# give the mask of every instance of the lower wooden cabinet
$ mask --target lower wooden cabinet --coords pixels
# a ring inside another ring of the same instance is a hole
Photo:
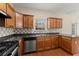
[[[74,54],[79,53],[79,37],[75,38],[72,38],[72,54]]]
[[[25,40],[21,39],[19,41],[19,46],[18,53],[20,56],[24,54],[24,41]]]
[[[62,37],[63,36],[59,35],[58,40],[58,47],[61,48],[62,44]]]
[[[67,37],[63,36],[62,38],[62,42],[61,45],[62,43],[61,48],[62,48],[69,52],[72,52],[72,41],[71,37]]]
[[[58,35],[56,36],[49,36],[37,37],[37,50],[39,51],[46,50],[54,48],[58,48]]]
[[[58,35],[54,36],[51,36],[52,46],[52,48],[58,48]]]
[[[51,36],[47,36],[46,38],[45,36],[44,47],[45,50],[52,49],[52,41],[50,37]]]
[[[36,41],[36,45],[37,51],[42,51],[50,49],[58,48],[59,47],[71,53],[72,54],[74,54],[79,53],[79,36],[78,38],[74,38],[66,36],[53,35],[51,36],[40,36],[35,38],[37,38]],[[25,47],[24,40],[22,39],[20,40],[19,41],[19,50],[18,51],[19,55],[23,55],[24,53],[24,45]]]
[[[45,50],[44,49],[44,37],[37,37],[36,41],[37,39],[37,51]]]

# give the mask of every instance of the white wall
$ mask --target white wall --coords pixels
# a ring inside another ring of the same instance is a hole
[[[79,11],[75,11],[71,13],[61,13],[56,16],[58,17],[62,17],[63,21],[63,25],[62,32],[60,33],[64,34],[68,34],[71,35],[72,33],[72,25],[73,23],[77,23],[77,35],[79,35]]]

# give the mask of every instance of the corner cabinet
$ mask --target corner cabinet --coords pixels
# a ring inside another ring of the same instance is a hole
[[[62,28],[62,19],[60,18],[49,17],[47,20],[47,25],[48,29],[57,28]]]
[[[62,41],[61,45],[62,43],[61,48],[62,48],[67,51],[70,52],[72,52],[72,38],[71,37],[63,36],[62,35],[62,40],[60,41]]]
[[[24,22],[23,20],[24,25],[23,23],[24,27],[25,28],[31,28],[32,30],[33,26],[33,15],[25,15],[23,16]]]
[[[11,19],[6,19],[5,22],[5,27],[10,28],[15,28],[15,19],[16,21],[15,17],[16,17],[15,11],[11,5],[10,4],[6,4],[6,13],[11,16]]]
[[[16,13],[16,28],[23,28],[23,15],[20,13]]]

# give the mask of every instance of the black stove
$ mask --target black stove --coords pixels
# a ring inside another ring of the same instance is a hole
[[[0,56],[1,56],[7,52],[6,56],[11,54],[10,53],[11,51],[9,52],[8,50],[10,50],[10,49],[12,50],[11,48],[12,48],[14,45],[18,43],[17,41],[6,41],[6,42],[2,42],[0,43]],[[17,45],[14,47],[15,48]],[[8,51],[8,52],[7,51]]]

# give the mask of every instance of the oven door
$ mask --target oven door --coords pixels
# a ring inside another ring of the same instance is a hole
[[[36,40],[26,40],[25,43],[25,47],[24,51],[25,53],[32,52],[36,51]]]

